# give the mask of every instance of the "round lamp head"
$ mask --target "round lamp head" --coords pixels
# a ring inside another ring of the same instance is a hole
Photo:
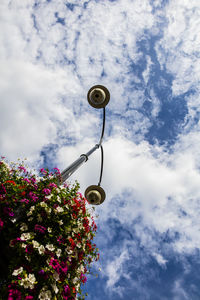
[[[87,200],[89,204],[94,205],[99,205],[104,202],[105,198],[106,197],[105,192],[102,187],[95,185],[90,185],[85,191],[85,197]]]
[[[90,89],[88,92],[87,98],[90,105],[95,108],[99,109],[100,108],[104,108],[108,103],[110,99],[110,94],[107,88],[101,85],[96,85],[91,88]]]

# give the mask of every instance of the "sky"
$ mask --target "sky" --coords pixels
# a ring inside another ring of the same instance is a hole
[[[200,50],[200,2],[195,0],[27,0],[0,0],[0,153],[10,161],[26,158],[30,166],[36,169],[43,167],[64,169],[82,154],[86,152],[99,141],[102,121],[102,111],[91,107],[87,100],[87,92],[94,85],[100,84],[106,86],[110,92],[110,101],[106,108],[106,127],[103,145],[105,156],[102,186],[106,193],[106,201],[96,208],[98,231],[95,241],[100,251],[100,261],[93,266],[94,273],[98,273],[98,278],[90,275],[84,290],[89,293],[87,300],[188,300],[200,299],[200,149],[200,84],[200,70],[199,66]],[[89,159],[69,180],[72,184],[76,179],[80,184],[80,190],[83,194],[86,187],[98,183],[100,168],[100,151],[96,151]]]

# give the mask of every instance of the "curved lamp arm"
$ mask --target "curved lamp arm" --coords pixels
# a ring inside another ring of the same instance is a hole
[[[98,144],[97,144],[85,154],[83,154],[69,166],[61,172],[61,183],[64,183],[81,165],[88,160],[88,157],[96,150],[100,147],[101,149],[101,168],[99,181],[98,186],[100,186],[102,177],[103,169],[103,148],[102,143],[104,134],[105,124],[105,107],[108,103],[110,99],[110,94],[106,87],[100,85],[96,85],[91,88],[88,93],[88,101],[91,106],[98,109],[103,108],[103,120],[101,136]]]

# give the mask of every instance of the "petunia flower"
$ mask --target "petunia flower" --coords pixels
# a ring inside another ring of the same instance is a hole
[[[43,226],[36,224],[34,228],[35,231],[43,234],[46,232],[46,228]]]

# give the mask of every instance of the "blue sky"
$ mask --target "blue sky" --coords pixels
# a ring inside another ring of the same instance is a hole
[[[193,300],[200,299],[199,281],[200,277],[200,191],[199,187],[200,177],[200,121],[199,65],[200,49],[200,3],[195,0],[87,0],[34,0],[1,0],[0,7],[0,120],[1,125],[0,142],[1,155],[5,156],[11,161],[26,157],[30,165],[36,169],[43,167],[59,167],[62,171],[81,154],[86,152],[98,142],[101,130],[102,114],[88,105],[86,92],[95,84],[105,85],[110,91],[111,99],[106,109],[106,124],[104,144],[105,161],[102,185],[107,194],[106,201],[96,209],[98,229],[96,243],[100,250],[100,261],[93,266],[94,272],[99,274],[99,278],[89,277],[85,290],[89,293],[88,300],[112,299],[165,300]],[[98,183],[100,167],[100,154],[97,150],[85,165],[70,178],[70,183],[77,179],[80,183],[82,193],[88,185]]]

